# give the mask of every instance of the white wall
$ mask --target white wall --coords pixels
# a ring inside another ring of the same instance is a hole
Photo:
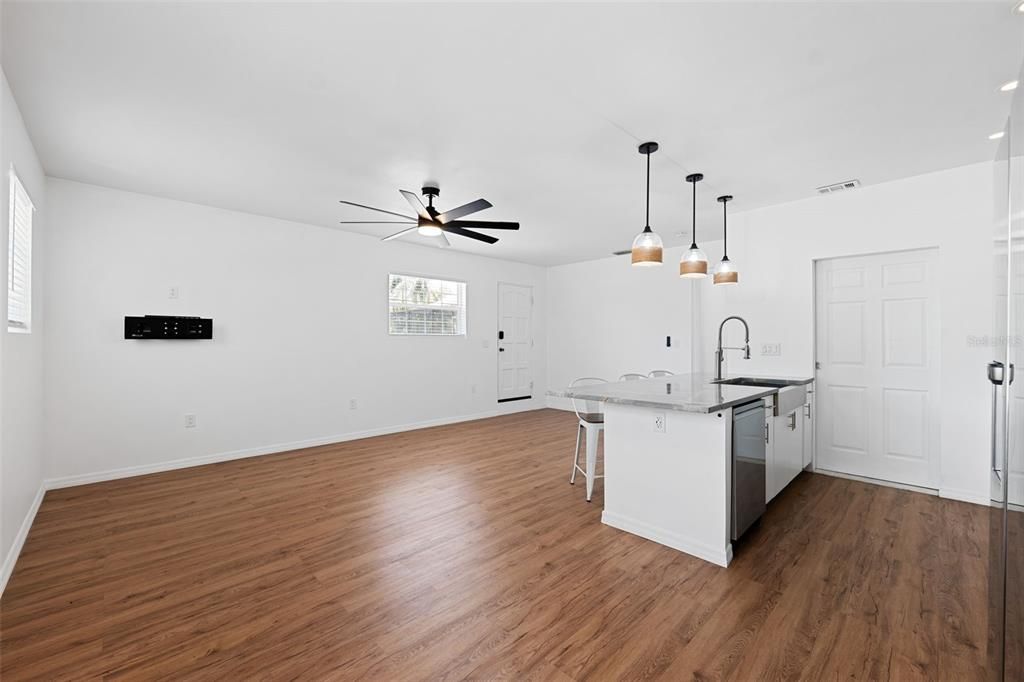
[[[283,449],[405,427],[540,407],[545,403],[544,270],[537,267],[396,242],[382,243],[371,237],[60,180],[48,180],[49,233],[46,369],[47,417],[47,478],[73,482],[148,471],[199,461]],[[468,282],[468,338],[391,337],[387,333],[387,273],[391,271],[448,277]],[[496,300],[499,280],[535,287],[534,400],[497,405]],[[214,318],[214,341],[136,341],[123,339],[123,316],[146,314],[194,315]],[[185,414],[198,415],[198,428],[184,429]],[[179,288],[179,299],[169,299],[170,287]]]
[[[992,164],[982,163],[832,195],[730,215],[730,257],[740,266],[740,285],[735,287],[714,287],[708,279],[698,283],[699,298],[694,315],[701,321],[692,327],[696,371],[712,371],[718,324],[727,314],[744,316],[751,326],[752,359],[744,362],[735,351],[727,354],[726,373],[813,376],[813,263],[815,259],[926,247],[939,247],[941,318],[941,494],[984,503],[988,498],[989,387],[983,374],[991,349],[970,344],[970,339],[988,336],[992,325]],[[666,266],[654,277],[630,267],[627,259],[609,259],[549,269],[549,349],[550,385],[563,385],[574,375],[607,374],[661,363],[656,334],[662,327],[683,324],[691,284],[673,277],[680,249],[666,251]],[[589,288],[595,292],[595,307],[588,313],[574,311],[574,299]],[[761,343],[782,343],[781,357],[761,357]],[[726,345],[741,345],[742,326],[730,324]],[[713,261],[721,257],[721,242],[701,243]],[[681,358],[671,368],[687,368]],[[742,207],[742,196],[732,205]]]
[[[691,299],[692,282],[678,279],[679,249],[666,250],[664,266],[653,268],[633,268],[627,255],[548,268],[547,274],[548,295],[548,384],[553,387],[563,387],[578,377],[597,377],[614,380],[626,372],[646,373],[653,369],[667,369],[677,373],[691,371],[691,316],[694,311]],[[567,401],[551,399],[551,406],[566,407]],[[666,336],[672,336],[672,347],[666,347]]]
[[[941,409],[940,495],[986,503],[989,496],[989,389],[984,370],[993,350],[970,342],[990,335],[993,322],[992,235],[993,165],[982,163],[864,188],[847,193],[815,198],[737,215],[730,223],[730,254],[741,267],[741,284],[733,288],[706,286],[703,291],[704,341],[712,345],[718,322],[727,314],[741,314],[750,322],[754,355],[749,362],[733,359],[733,372],[808,375],[813,372],[813,260],[823,258],[939,246],[939,262]],[[760,343],[782,343],[781,357],[760,357]],[[720,245],[709,246],[711,254],[720,254]]]
[[[0,253],[7,254],[9,203],[9,169],[13,165],[37,209],[33,222],[32,307],[32,327],[30,335],[6,332],[6,321],[0,329],[0,556],[4,560],[0,572],[0,593],[5,585],[40,499],[43,474],[42,426],[43,390],[42,386],[44,310],[43,302],[44,258],[40,244],[45,237],[46,203],[45,177],[5,76],[3,76],[0,109],[0,213],[3,219]],[[0,308],[6,316],[7,289],[5,284],[0,295]],[[0,257],[0,270],[6,283],[8,261]]]

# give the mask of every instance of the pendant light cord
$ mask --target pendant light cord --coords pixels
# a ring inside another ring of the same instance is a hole
[[[696,179],[692,181],[693,189],[692,216],[692,243],[690,248],[693,250],[697,249],[695,237],[696,203],[696,187],[697,181]]]
[[[727,250],[727,201],[722,201],[723,207],[723,261],[728,261]]]
[[[646,192],[645,228],[644,231],[647,232],[651,231],[649,224],[649,215],[650,193],[650,152],[646,152],[647,162]]]

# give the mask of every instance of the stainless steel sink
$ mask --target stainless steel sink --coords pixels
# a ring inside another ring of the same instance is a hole
[[[710,383],[719,384],[758,387],[773,388],[781,388],[793,385],[792,381],[781,379],[762,378],[752,377],[737,377],[713,381]]]

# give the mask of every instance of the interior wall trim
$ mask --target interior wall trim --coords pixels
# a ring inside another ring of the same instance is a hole
[[[0,568],[0,597],[2,595],[26,540],[47,489],[46,482],[42,481],[27,513],[3,562],[2,568]]]
[[[510,404],[503,409],[405,424],[289,442],[148,464],[45,479],[44,484],[47,490],[83,485],[233,460],[279,453],[416,430],[495,417],[544,408],[544,404],[538,404],[526,403]]]
[[[942,487],[938,493],[940,497],[953,500],[986,506],[991,506],[991,501],[988,495],[980,495],[973,491],[961,489]]]

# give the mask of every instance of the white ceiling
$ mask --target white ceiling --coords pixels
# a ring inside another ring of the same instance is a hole
[[[1001,128],[1010,101],[998,85],[1017,76],[1024,18],[1012,15],[1010,2],[917,3],[483,4],[167,3],[7,2],[3,14],[3,66],[49,175],[340,229],[336,221],[375,217],[336,202],[342,198],[405,212],[398,188],[416,191],[428,177],[440,181],[442,210],[483,196],[495,205],[475,218],[522,221],[522,229],[490,247],[453,237],[456,249],[544,265],[596,258],[628,246],[643,224],[644,161],[635,148],[644,139],[658,140],[663,149],[653,156],[652,225],[671,246],[689,242],[689,172],[703,171],[708,179],[699,186],[699,239],[720,234],[719,192],[735,194],[734,211],[809,197],[816,186],[856,178],[870,184],[988,159],[996,152],[986,135]],[[378,224],[360,230],[381,237],[394,226]]]

